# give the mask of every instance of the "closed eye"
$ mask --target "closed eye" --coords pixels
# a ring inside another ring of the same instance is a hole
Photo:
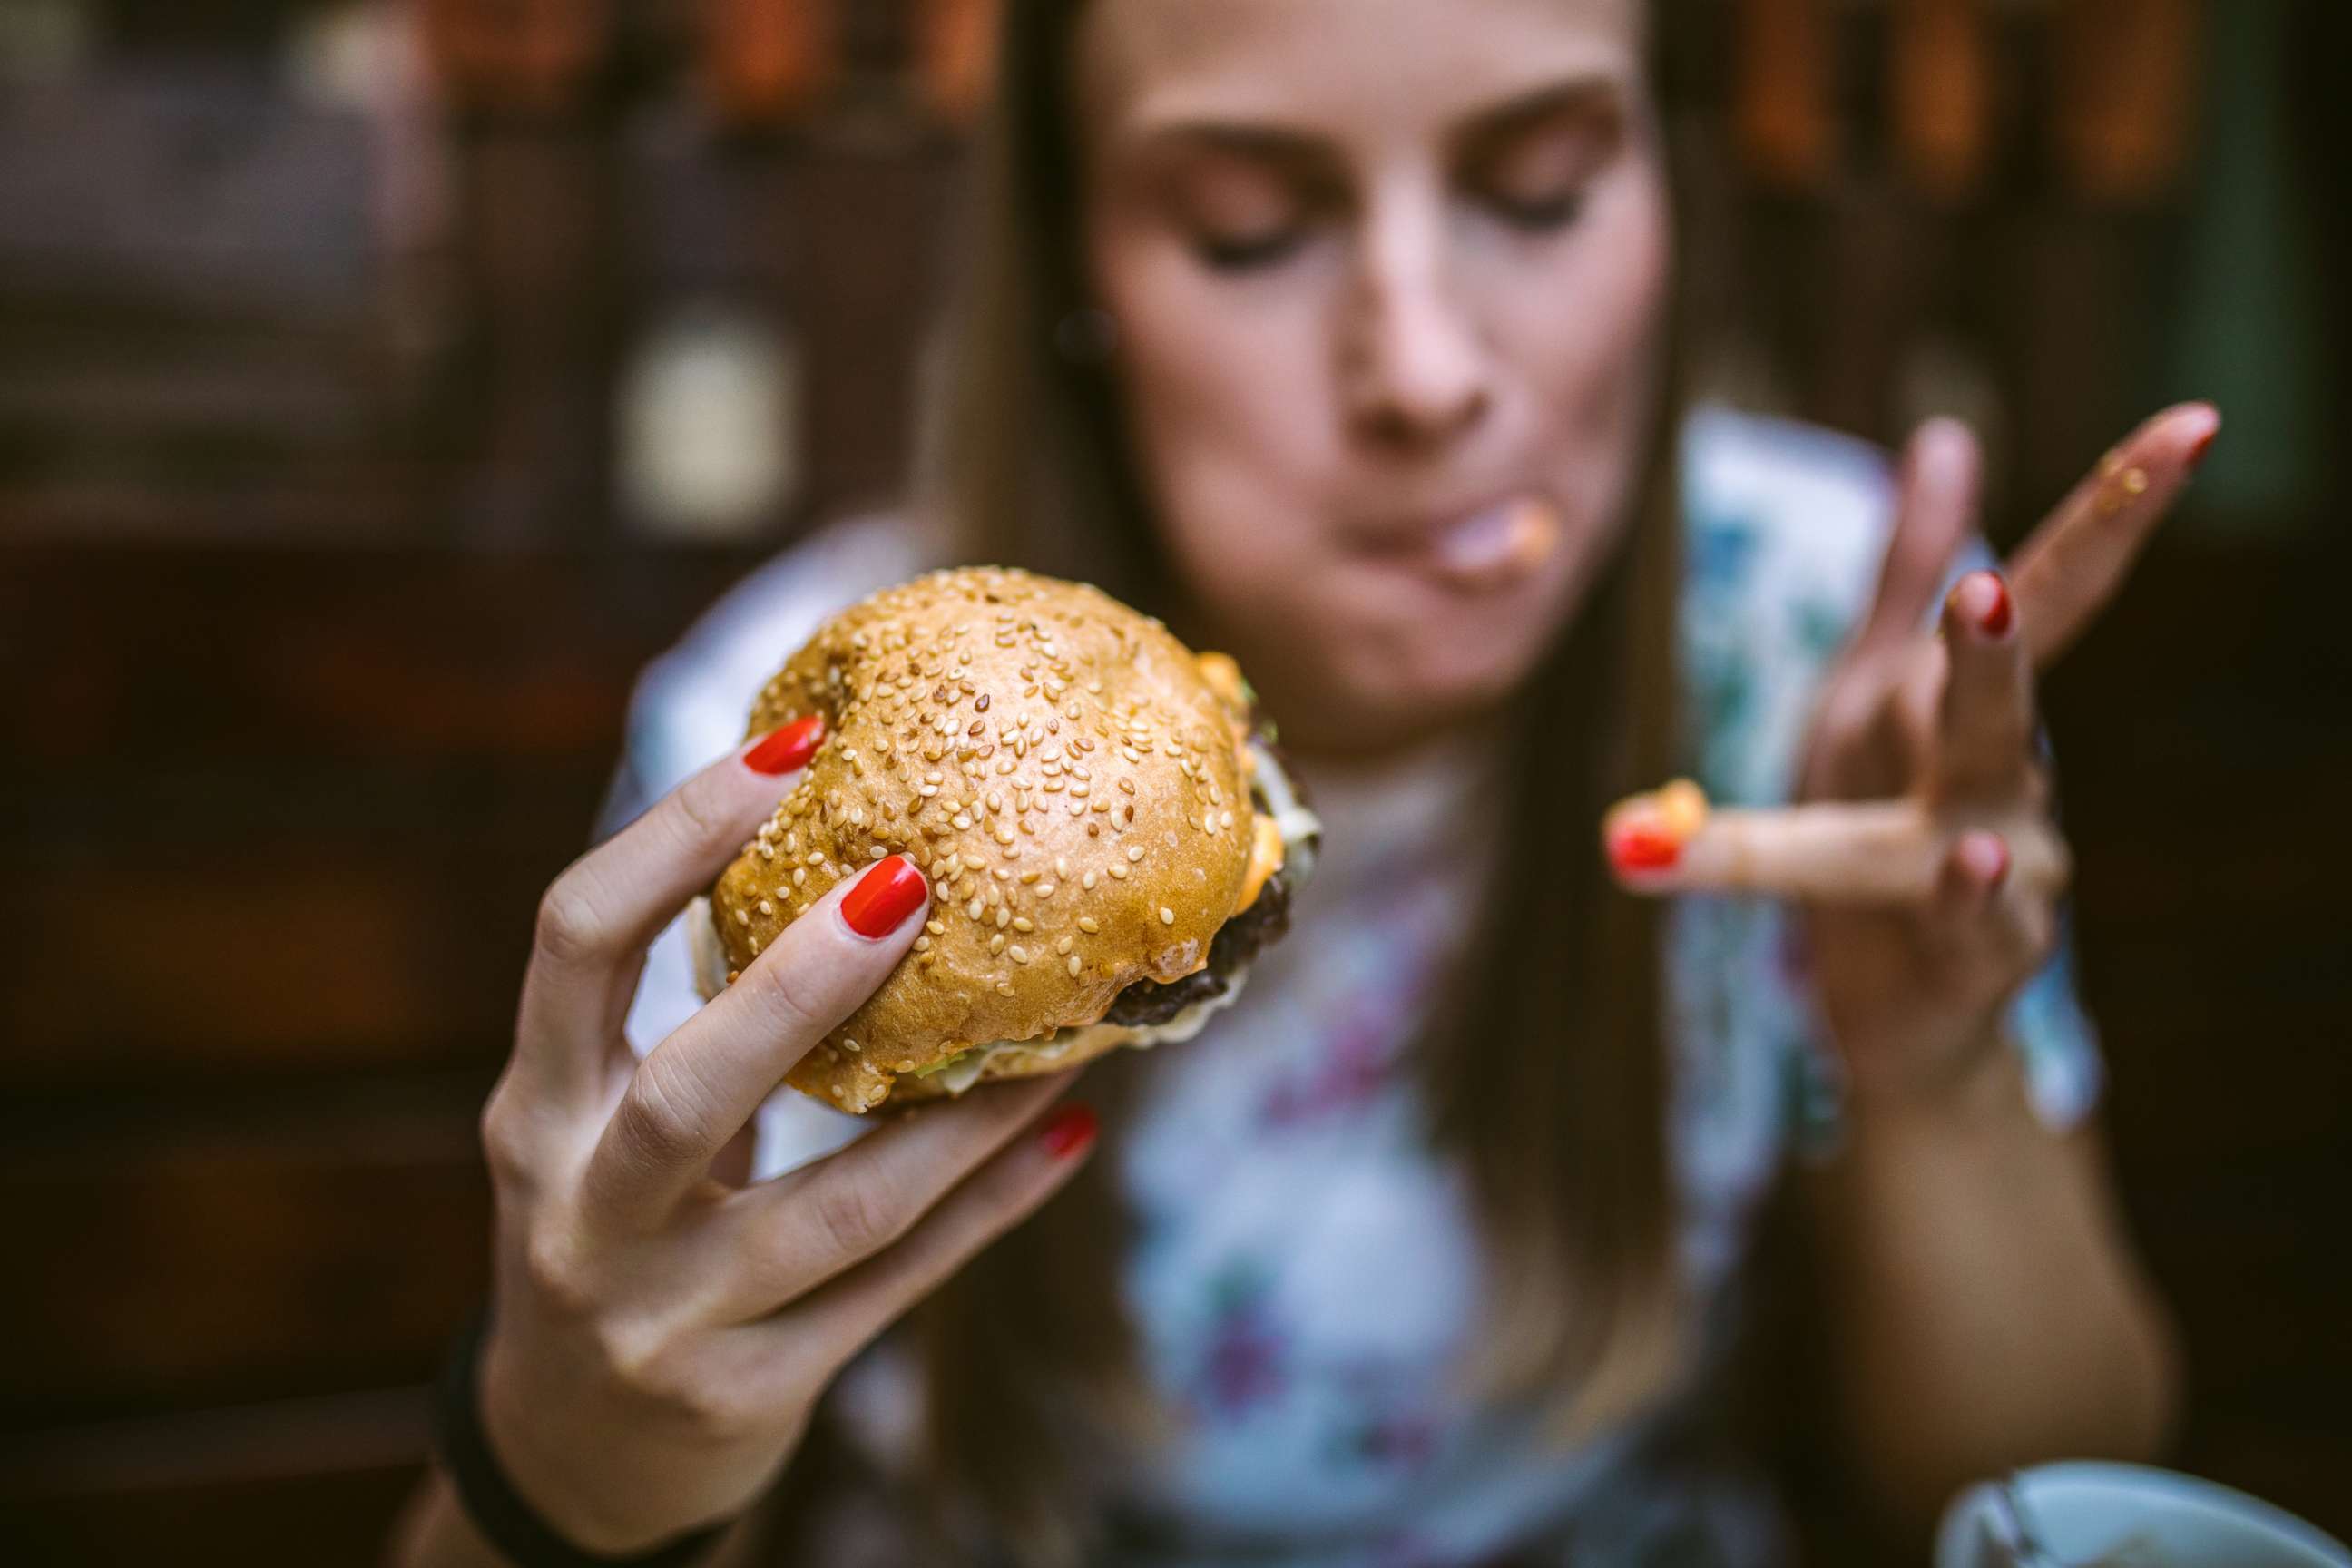
[[[1487,198],[1496,213],[1513,226],[1533,233],[1549,233],[1570,226],[1581,216],[1586,198],[1583,191],[1577,190],[1530,200],[1492,195]]]
[[[1294,225],[1255,235],[1229,237],[1205,237],[1195,240],[1193,248],[1205,265],[1219,272],[1241,273],[1275,267],[1296,252],[1304,242],[1305,230]]]

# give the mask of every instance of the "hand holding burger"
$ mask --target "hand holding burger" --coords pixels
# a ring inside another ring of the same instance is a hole
[[[928,577],[843,613],[760,696],[747,740],[562,874],[543,897],[510,1058],[483,1118],[498,1215],[493,1310],[474,1388],[488,1460],[530,1515],[581,1551],[629,1553],[736,1514],[770,1485],[839,1368],[890,1321],[1069,1180],[1091,1145],[1096,1121],[1085,1106],[1056,1104],[1076,1062],[1114,1046],[1182,1036],[1235,995],[1254,952],[1279,932],[1314,837],[1230,660],[1189,655],[1164,629],[1093,591],[1013,573],[960,572]],[[843,1151],[750,1187],[714,1180],[716,1162],[781,1080],[855,1110],[946,1094],[993,1078],[1021,1078],[946,1114],[891,1118]],[[649,942],[698,889],[711,890],[695,921],[712,999],[640,1061],[629,1060],[620,1029]],[[478,1559],[485,1516],[443,1479],[409,1522],[409,1560]]]

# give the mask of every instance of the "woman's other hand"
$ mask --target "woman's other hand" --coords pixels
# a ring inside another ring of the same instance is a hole
[[[851,1355],[968,1258],[1043,1202],[1081,1165],[1094,1120],[1077,1106],[1044,1117],[1069,1074],[982,1091],[957,1107],[898,1115],[843,1152],[768,1183],[733,1187],[712,1168],[789,1068],[882,982],[920,930],[929,890],[916,868],[898,857],[878,863],[798,918],[730,987],[637,1062],[621,1028],[650,940],[684,903],[709,883],[773,808],[814,739],[793,726],[709,767],[559,877],[541,901],[511,1058],[482,1120],[497,1205],[494,1312],[478,1391],[488,1441],[516,1488],[550,1524],[587,1550],[626,1552],[742,1511],[791,1456],[820,1393]]]
[[[1605,837],[1620,880],[1637,892],[1706,889],[1773,893],[1803,900],[1820,1000],[1858,1093],[1932,1091],[1968,1080],[1998,1044],[2000,1008],[2050,955],[2070,863],[2037,751],[2033,680],[2098,616],[2199,464],[2220,426],[2210,406],[2191,404],[2158,416],[2124,442],[2045,521],[2000,572],[1969,573],[1944,595],[1938,630],[1923,630],[1956,556],[1975,528],[1980,457],[1966,428],[1945,421],[1924,426],[1907,450],[1898,517],[1870,615],[1828,680],[1804,752],[1799,805],[1786,810],[1708,812],[1687,785],[1637,798],[1612,812]]]

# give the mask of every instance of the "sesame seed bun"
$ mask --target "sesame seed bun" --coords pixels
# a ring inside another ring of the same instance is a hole
[[[1134,1032],[1097,1025],[1128,986],[1174,982],[1204,968],[1216,933],[1257,891],[1244,689],[1149,619],[1092,588],[1008,569],[940,572],[880,594],[835,616],[765,686],[748,718],[747,739],[814,712],[825,720],[825,735],[797,785],[710,891],[707,925],[696,933],[707,985],[734,977],[832,887],[890,854],[905,853],[932,881],[926,931],[878,991],[793,1068],[787,1081],[804,1093],[853,1112],[960,1089],[972,1080],[1056,1070],[1129,1041]]]

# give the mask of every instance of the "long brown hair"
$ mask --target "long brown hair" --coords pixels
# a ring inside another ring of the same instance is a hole
[[[1654,919],[1608,886],[1594,848],[1595,826],[1609,801],[1667,773],[1674,743],[1673,613],[1678,569],[1671,458],[1676,377],[1663,380],[1633,529],[1517,700],[1506,830],[1511,846],[1444,1029],[1421,1043],[1418,1066],[1437,1144],[1467,1173],[1493,1274],[1485,1351],[1465,1373],[1481,1394],[1549,1407],[1563,1437],[1606,1424],[1653,1394],[1675,1362],[1684,1323],[1674,1262]],[[957,553],[1089,580],[1139,606],[1171,615],[1162,553],[1120,419],[1115,369],[1070,330],[1087,320],[1070,94],[1072,35],[1084,0],[1007,0],[992,121],[982,137],[977,254],[926,477]],[[1025,1563],[1073,1562],[1088,1543],[1089,1457],[1148,1437],[1153,1425],[1118,1295],[1122,1220],[1107,1158],[1030,1223],[966,1268],[921,1313],[933,1488]],[[1131,1074],[1114,1058],[1090,1070],[1087,1092],[1116,1115]]]

